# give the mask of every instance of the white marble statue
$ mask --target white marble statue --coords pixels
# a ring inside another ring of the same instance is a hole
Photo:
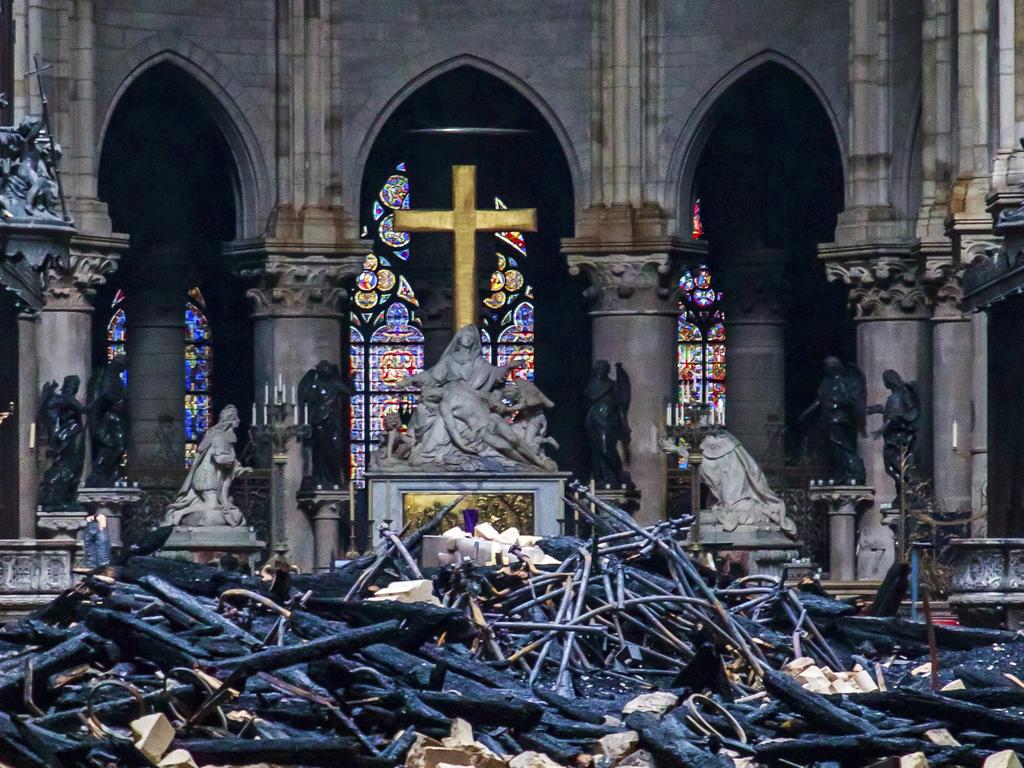
[[[714,429],[700,444],[702,459],[700,466],[700,478],[714,498],[709,510],[724,531],[734,531],[740,526],[774,526],[791,539],[796,537],[796,524],[787,516],[784,501],[772,491],[763,472],[751,455],[732,434],[723,429]]]
[[[197,454],[176,498],[167,508],[164,524],[169,524],[195,527],[218,526],[239,526],[244,519],[239,509],[233,504],[230,494],[231,483],[236,477],[250,473],[251,469],[242,465],[236,455],[234,447],[236,440],[235,430],[240,423],[235,405],[228,405],[221,411],[218,421],[208,429],[198,447]]]
[[[412,441],[407,460],[389,451],[378,451],[372,458],[374,466],[398,469],[465,471],[503,471],[522,469],[557,470],[555,463],[543,453],[543,446],[554,442],[543,433],[546,427],[542,409],[552,404],[532,383],[504,383],[509,370],[521,366],[525,361],[513,358],[507,366],[494,366],[483,357],[479,330],[470,324],[459,330],[434,366],[399,382],[398,387],[419,386],[422,397],[411,418],[408,431]]]
[[[883,580],[895,560],[895,534],[891,527],[883,523],[881,511],[873,507],[865,511],[859,522],[856,558],[856,578],[864,580]]]

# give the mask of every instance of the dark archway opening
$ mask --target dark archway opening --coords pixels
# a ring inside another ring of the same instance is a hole
[[[581,392],[587,381],[591,354],[589,321],[580,278],[571,278],[558,241],[573,234],[573,190],[569,168],[557,137],[538,109],[516,90],[499,79],[467,65],[436,77],[408,97],[394,112],[376,138],[364,169],[361,196],[361,223],[371,235],[377,225],[371,212],[381,184],[399,163],[405,162],[413,208],[451,208],[451,165],[468,164],[477,165],[477,206],[492,207],[497,196],[510,208],[536,207],[538,232],[525,233],[527,256],[522,262],[522,271],[533,290],[535,298],[535,361],[537,385],[558,405],[549,414],[549,431],[562,445],[554,456],[561,468],[582,474],[585,452],[580,436],[583,417]],[[422,233],[411,236],[409,261],[400,264],[420,300],[425,333],[426,364],[434,362],[451,337],[451,236]],[[495,267],[495,236],[481,233],[477,238],[480,300],[489,295],[489,278]],[[498,129],[498,131],[438,132],[437,128]]]
[[[855,361],[855,329],[846,307],[844,286],[828,283],[822,262],[817,257],[817,244],[833,240],[837,214],[843,208],[843,174],[840,152],[830,120],[816,95],[798,76],[779,64],[767,63],[742,78],[723,97],[714,116],[714,124],[700,158],[693,189],[700,200],[705,236],[710,243],[710,265],[721,275],[728,276],[730,261],[755,248],[779,249],[783,255],[781,309],[785,324],[785,454],[791,463],[803,454],[805,427],[797,423],[800,413],[813,401],[820,378],[822,361],[828,354]]]
[[[238,173],[232,154],[215,118],[219,108],[212,96],[184,70],[170,63],[160,63],[139,76],[124,93],[109,123],[102,148],[99,178],[99,197],[107,203],[114,230],[130,234],[130,249],[97,298],[94,320],[94,361],[99,366],[107,357],[107,329],[115,296],[120,289],[126,297],[130,397],[149,398],[148,386],[153,358],[131,370],[139,346],[160,342],[152,327],[175,319],[181,322],[181,337],[174,343],[172,332],[162,337],[167,345],[179,344],[183,355],[185,307],[191,289],[199,287],[212,333],[213,369],[209,387],[213,418],[226,403],[243,404],[252,400],[252,348],[249,315],[243,282],[232,273],[222,253],[222,243],[236,237]],[[153,462],[154,457],[129,455],[129,470]],[[172,372],[165,363],[165,376],[184,377],[184,361]],[[163,420],[174,417],[174,432],[184,417],[179,414],[157,413]],[[175,475],[183,472],[184,462],[170,469]],[[133,380],[147,391],[134,391]]]

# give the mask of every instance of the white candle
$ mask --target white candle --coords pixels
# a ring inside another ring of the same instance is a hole
[[[255,400],[252,405],[252,412],[251,425],[255,425],[257,421],[257,410]]]
[[[283,375],[279,370],[278,379],[278,389],[282,398],[283,398],[284,394]]]
[[[293,403],[293,422],[297,425],[299,422],[299,408],[297,403]]]
[[[666,404],[665,417],[665,426],[672,426],[672,407],[671,403]]]
[[[303,424],[309,424],[308,415],[308,403],[305,403],[303,409]]]
[[[268,424],[269,423],[268,418],[268,405],[265,401],[263,408],[263,414],[264,424]]]
[[[29,449],[35,449],[36,445],[36,422],[31,422],[29,426]]]
[[[292,384],[291,391],[291,400],[293,404],[297,404],[296,393],[296,386]]]
[[[265,404],[269,402],[269,382],[265,382],[264,403]]]
[[[954,419],[952,423],[952,450],[957,452],[958,448],[958,420]]]

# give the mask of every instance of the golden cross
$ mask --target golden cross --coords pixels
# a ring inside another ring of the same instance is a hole
[[[394,230],[404,232],[453,232],[453,304],[453,326],[456,331],[465,325],[476,325],[478,320],[477,273],[475,238],[476,232],[536,231],[536,209],[476,210],[476,165],[454,165],[452,169],[452,210],[398,210],[395,215]]]

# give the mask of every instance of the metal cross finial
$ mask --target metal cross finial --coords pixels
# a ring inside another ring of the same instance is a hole
[[[58,145],[51,125],[48,107],[48,101],[43,84],[42,76],[44,72],[50,71],[54,68],[52,64],[43,64],[38,52],[32,57],[36,68],[25,73],[26,79],[35,75],[37,81],[41,106],[43,124],[50,142],[51,150],[51,165],[56,183],[61,206],[62,215],[65,221],[69,221],[59,166],[59,158],[56,149]]]

